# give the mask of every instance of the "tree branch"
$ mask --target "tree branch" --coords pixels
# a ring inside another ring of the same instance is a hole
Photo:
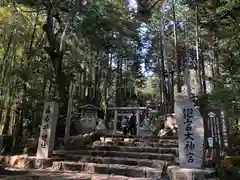
[[[163,0],[156,0],[153,4],[150,9],[156,8],[155,7],[160,1],[163,2]]]

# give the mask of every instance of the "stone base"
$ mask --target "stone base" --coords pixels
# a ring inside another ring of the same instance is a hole
[[[171,180],[217,180],[216,173],[217,172],[213,169],[193,169],[181,168],[178,166],[169,166],[167,170],[167,173]]]
[[[58,160],[53,158],[41,159],[34,156],[20,155],[16,155],[14,156],[0,156],[0,163],[3,165],[10,167],[18,168],[31,169],[43,169],[51,167],[53,163],[53,161],[57,161]],[[61,160],[63,159],[58,159]]]
[[[56,161],[56,159],[52,158],[42,159],[35,157],[31,157],[28,159],[32,159],[32,168],[39,169],[45,169],[51,167],[52,167],[53,161]]]

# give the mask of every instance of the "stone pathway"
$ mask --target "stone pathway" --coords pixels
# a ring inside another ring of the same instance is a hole
[[[10,169],[12,174],[10,175],[11,174],[0,175],[0,179],[3,180],[69,180],[73,179],[78,180],[151,180],[151,178],[130,178],[125,176],[111,175],[97,174],[93,174],[74,172],[65,172],[43,171],[33,170],[29,170],[29,172],[26,172],[26,170]]]

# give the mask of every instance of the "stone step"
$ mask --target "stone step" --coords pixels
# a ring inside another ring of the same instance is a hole
[[[178,139],[178,136],[160,136],[162,137],[158,136],[130,136],[126,135],[126,136],[118,134],[112,135],[114,134],[106,134],[102,133],[101,135],[101,133],[97,133],[98,136],[101,137],[110,138],[108,137],[113,138],[127,138],[142,139],[158,139],[156,140],[163,139]]]
[[[68,154],[70,155],[64,155],[62,159],[70,161],[81,162],[85,163],[85,162],[101,164],[118,164],[134,166],[142,166],[154,168],[162,169],[164,165],[170,166],[168,165],[173,165],[173,163],[162,160],[158,160],[140,159],[134,158],[116,157],[95,157],[83,155],[72,155]]]
[[[163,140],[170,141],[168,140],[173,140],[178,141],[178,138],[174,136],[173,138],[173,136],[159,137],[141,137],[137,136],[135,137],[131,137],[125,136],[127,137],[121,136],[103,136],[99,138],[101,139],[99,140],[104,141],[117,141],[121,140],[128,141],[126,140],[131,141],[143,141],[154,142],[158,142]]]
[[[109,151],[91,150],[83,150],[69,151],[59,150],[55,150],[54,152],[53,150],[53,155],[64,155],[68,154],[79,155],[86,155],[94,157],[98,156],[99,157],[120,157],[133,158],[144,159],[159,160],[163,160],[173,162],[175,159],[175,155],[173,154],[163,154],[155,153],[137,152],[129,152],[113,151]]]
[[[96,141],[93,143],[99,146],[101,145],[102,146],[110,145],[123,146],[136,146],[143,147],[141,146],[152,147],[178,147],[178,141],[176,140],[161,140],[158,142],[141,141],[137,141],[122,140],[118,141]]]
[[[159,143],[167,143],[172,142],[178,144],[178,140],[174,139],[149,139],[150,140],[146,139],[142,139],[126,138],[105,138],[102,137],[99,139],[103,142],[120,142],[118,141],[122,142],[120,141],[129,142],[144,142]]]
[[[87,150],[93,150],[110,151],[118,151],[135,152],[142,152],[153,153],[168,154],[166,153],[177,155],[178,153],[178,148],[172,147],[171,148],[169,147],[165,148],[165,147],[158,148],[154,147],[148,147],[144,146],[140,147],[128,146],[117,146],[113,145],[103,146],[99,146],[93,145],[95,146],[89,146],[83,147]]]
[[[132,177],[150,178],[154,178],[161,177],[161,171],[154,168],[144,167],[130,166],[126,165],[112,164],[104,164],[88,163],[76,162],[64,161],[61,161],[57,162],[53,162],[52,170],[74,171],[92,173],[97,174],[95,173],[105,174],[118,175]]]
[[[43,170],[32,170],[32,169],[25,173],[21,172],[24,171],[20,169],[16,169],[10,168],[12,169],[7,171],[10,172],[14,173],[14,175],[8,176],[0,175],[0,178],[6,180],[54,180],[152,180],[152,178],[145,178],[121,176],[117,175],[103,174],[87,173],[81,172],[71,172]]]

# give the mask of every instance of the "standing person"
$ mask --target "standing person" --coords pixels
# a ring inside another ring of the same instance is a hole
[[[136,135],[136,117],[134,113],[135,112],[132,112],[130,118],[128,125],[131,136],[134,135]]]
[[[128,117],[126,116],[124,117],[123,118],[121,124],[123,132],[123,135],[127,135],[128,131]]]

